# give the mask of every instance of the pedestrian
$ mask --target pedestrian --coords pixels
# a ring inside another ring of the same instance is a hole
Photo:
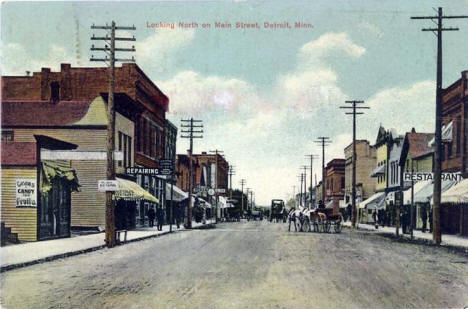
[[[432,233],[433,229],[433,211],[431,206],[429,209],[429,219],[430,229],[430,233]]]
[[[377,211],[375,208],[372,215],[375,227],[375,229],[378,229],[378,225],[377,218],[378,220]]]
[[[427,214],[426,205],[422,205],[421,208],[421,212],[422,228],[422,232],[425,233],[426,231],[427,225]]]
[[[180,210],[179,205],[175,205],[177,206],[174,206],[173,211],[174,209],[174,217],[176,224],[178,230],[180,227]]]
[[[147,213],[148,218],[149,222],[149,227],[154,227],[155,212],[153,207],[150,207],[150,208]]]
[[[157,210],[156,211],[157,227],[158,231],[162,231],[163,221],[164,217],[164,213],[161,207],[162,206],[158,206]]]
[[[351,220],[352,218],[352,206],[349,202],[346,209],[347,217],[347,219]]]

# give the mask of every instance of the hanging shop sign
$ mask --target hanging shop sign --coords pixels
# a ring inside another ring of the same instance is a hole
[[[98,180],[98,191],[103,192],[112,191],[116,191],[119,189],[119,185],[117,180]]]
[[[172,173],[172,168],[155,168],[135,167],[130,167],[125,169],[126,174],[135,175],[153,175],[151,176],[160,175],[171,175]]]
[[[37,207],[37,188],[35,179],[16,179],[16,207]]]

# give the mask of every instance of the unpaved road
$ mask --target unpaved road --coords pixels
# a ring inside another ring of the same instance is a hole
[[[250,308],[435,308],[461,307],[468,305],[468,257],[451,253],[444,249],[396,242],[379,236],[345,230],[341,234],[287,233],[287,225],[263,222],[219,224],[217,229],[187,231],[69,258],[2,273],[2,303],[4,308]]]

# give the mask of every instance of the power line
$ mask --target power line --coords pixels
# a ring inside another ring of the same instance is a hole
[[[350,100],[344,102],[352,105],[350,106],[340,106],[341,109],[352,109],[352,112],[347,112],[344,114],[353,116],[353,144],[352,167],[352,216],[351,220],[353,228],[356,228],[357,215],[356,200],[356,164],[357,160],[356,147],[356,115],[361,115],[365,113],[361,112],[357,112],[357,110],[369,109],[371,107],[365,106],[359,106],[356,104],[362,104],[365,102],[361,100]]]
[[[322,136],[317,138],[318,140],[313,142],[321,145],[322,149],[322,202],[325,203],[326,196],[325,185],[325,147],[331,144],[331,141],[329,137]]]
[[[115,48],[115,41],[136,41],[135,37],[129,38],[115,37],[116,30],[136,30],[135,26],[129,27],[117,27],[113,20],[111,25],[101,26],[92,25],[90,29],[110,30],[110,37],[108,32],[105,37],[97,37],[93,34],[90,40],[103,40],[110,44],[103,47],[96,47],[92,44],[91,51],[104,51],[106,54],[105,58],[95,58],[92,54],[90,61],[102,61],[107,63],[109,68],[109,89],[107,107],[107,137],[106,141],[107,159],[107,165],[106,174],[107,180],[111,180],[115,181],[115,166],[113,157],[113,153],[115,148],[115,108],[114,103],[115,81],[115,61],[135,62],[133,55],[131,59],[117,58],[115,56],[116,51],[123,52],[135,52],[135,47],[127,48]],[[106,191],[106,214],[105,240],[107,247],[111,248],[115,246],[116,238],[115,215],[115,211],[113,195],[113,191]]]
[[[218,159],[218,155],[222,155],[220,154],[224,152],[217,149],[216,150],[208,151],[215,154],[215,162],[216,166],[215,175],[215,199],[216,203],[215,212],[215,222],[218,223],[218,204],[219,200],[218,191],[218,163],[219,165]]]
[[[442,23],[443,19],[464,19],[468,18],[468,15],[450,16],[443,15],[442,7],[439,7],[436,16],[414,16],[410,19],[431,19],[437,26],[437,28],[423,28],[422,31],[431,31],[437,36],[437,69],[436,92],[435,138],[434,164],[433,167],[434,172],[433,219],[433,239],[436,244],[440,245],[441,241],[440,216],[441,186],[441,165],[442,141],[441,134],[442,96],[442,35],[443,31],[456,31],[460,28],[444,28]],[[399,221],[397,221],[396,233],[399,234]],[[397,207],[397,219],[399,215],[399,207]],[[413,207],[411,207],[411,212],[413,211]]]
[[[313,160],[317,158],[317,156],[313,154],[310,154],[305,156],[310,158],[310,189],[311,187],[310,194],[310,203],[311,207],[313,207],[312,203],[313,199],[312,192],[313,192],[312,187],[313,189]]]
[[[203,127],[202,120],[196,120],[191,118],[189,119],[181,119],[181,128],[186,128],[181,130],[181,138],[188,138],[190,142],[190,147],[188,151],[189,153],[189,201],[187,215],[187,228],[192,228],[192,203],[193,181],[193,164],[192,160],[193,150],[193,139],[199,138],[203,138],[203,130],[201,130]]]

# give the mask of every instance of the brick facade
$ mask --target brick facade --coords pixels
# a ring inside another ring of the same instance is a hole
[[[468,173],[468,145],[468,86],[468,71],[463,71],[461,74],[461,78],[445,89],[443,91],[442,121],[443,125],[453,122],[452,137],[452,141],[443,143],[442,164],[442,172],[459,172]]]

